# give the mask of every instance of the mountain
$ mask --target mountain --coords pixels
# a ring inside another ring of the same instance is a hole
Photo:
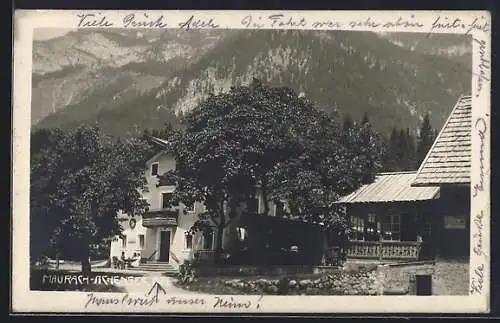
[[[359,120],[366,111],[375,128],[387,133],[395,126],[405,126],[416,130],[425,113],[430,113],[433,127],[440,128],[460,94],[470,92],[470,62],[455,57],[443,55],[443,51],[417,50],[409,47],[411,36],[405,36],[407,45],[395,44],[397,38],[368,32],[324,31],[281,31],[273,30],[251,31],[213,31],[144,33],[95,31],[68,35],[53,40],[37,43],[34,49],[33,102],[32,107],[33,129],[52,127],[71,127],[80,123],[98,123],[112,135],[124,135],[147,128],[161,128],[167,120],[176,124],[180,116],[190,110],[210,93],[217,93],[235,85],[247,84],[255,76],[266,84],[276,86],[288,86],[309,97],[323,110],[336,113],[341,117],[347,113]],[[447,37],[439,35],[433,41],[440,38],[446,43]],[[47,52],[61,59],[47,57]],[[61,44],[51,46],[50,41]]]
[[[466,66],[470,66],[472,62],[472,36],[466,36],[455,34],[441,34],[409,33],[402,32],[398,33],[380,33],[379,36],[385,38],[395,45],[405,48],[409,50],[427,54],[440,56],[456,60]]]
[[[189,63],[196,61],[196,57],[200,57],[219,40],[219,36],[214,36],[207,32],[177,33],[163,33],[147,30],[100,30],[91,30],[73,31],[64,36],[44,41],[35,41],[33,45],[32,104],[32,124],[36,124],[41,120],[62,109],[77,105],[84,106],[78,113],[78,120],[86,116],[92,119],[92,112],[123,104],[131,99],[144,94],[161,85],[173,72]],[[93,106],[88,105],[93,101]]]

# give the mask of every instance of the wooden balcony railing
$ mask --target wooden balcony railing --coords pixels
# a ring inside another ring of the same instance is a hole
[[[347,250],[347,256],[354,258],[368,258],[384,260],[385,259],[398,259],[415,260],[419,259],[421,244],[417,242],[406,241],[402,242],[394,241],[350,241]]]
[[[161,209],[159,210],[151,210],[143,215],[143,221],[142,225],[146,227],[161,226],[176,226],[178,221],[179,211],[178,209]]]

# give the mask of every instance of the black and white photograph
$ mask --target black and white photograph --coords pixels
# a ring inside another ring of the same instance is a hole
[[[469,296],[483,285],[471,263],[471,254],[482,251],[471,239],[483,233],[471,233],[483,219],[472,213],[472,196],[483,191],[483,176],[479,185],[474,182],[472,158],[483,151],[471,143],[487,131],[487,121],[473,118],[473,94],[478,91],[474,76],[478,76],[474,63],[474,33],[359,30],[244,28],[217,28],[215,21],[205,23],[203,28],[78,28],[86,17],[80,15],[76,27],[34,27],[32,32],[29,137],[29,192],[26,239],[29,243],[29,291],[82,292],[82,309],[113,303],[116,294],[121,304],[146,307],[163,297],[173,303],[183,298],[204,304],[204,297],[215,297],[215,307],[245,311],[246,301],[238,301],[235,296],[393,296]],[[248,25],[258,17],[245,16]],[[286,20],[277,14],[271,21]],[[134,17],[124,16],[132,24]]]

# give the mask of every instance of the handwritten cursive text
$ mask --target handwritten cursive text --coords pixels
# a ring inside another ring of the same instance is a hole
[[[84,308],[87,308],[92,305],[92,306],[115,305],[121,304],[134,307],[134,306],[145,307],[149,307],[158,302],[157,296],[149,297],[132,297],[128,294],[126,294],[121,298],[117,297],[113,297],[97,296],[90,292],[87,296],[87,301]]]
[[[213,308],[234,309],[247,309],[251,307],[252,306],[252,302],[250,300],[246,301],[240,301],[236,300],[232,297],[233,296],[229,297],[216,296],[215,299],[215,304],[214,302]]]
[[[473,186],[473,197],[477,196],[478,192],[482,192],[484,189],[484,179],[485,175],[484,170],[484,162],[485,140],[485,135],[487,128],[486,122],[484,118],[478,118],[475,123],[475,128],[477,132],[479,139],[479,182]]]
[[[487,72],[490,68],[490,61],[486,57],[486,41],[474,38],[473,41],[477,44],[479,57],[478,72],[475,73],[478,78],[476,84],[476,97],[479,97],[481,91],[483,87],[484,82],[490,81],[488,75],[487,77]]]
[[[440,30],[451,30],[455,29],[462,30],[465,35],[469,35],[473,30],[488,32],[490,27],[488,21],[483,17],[475,17],[473,21],[469,22],[465,21],[460,18],[452,18],[445,16],[439,16],[432,22],[430,30],[427,36],[429,37],[433,32]]]
[[[476,227],[478,231],[478,232],[473,235],[473,238],[477,240],[474,244],[473,250],[475,254],[479,256],[483,255],[483,249],[482,251],[483,245],[483,230],[484,226],[483,221],[483,211],[480,212],[480,213],[476,215],[473,221],[473,222]]]
[[[113,23],[112,22],[108,20],[108,18],[100,13],[96,14],[91,13],[87,14],[77,14],[76,16],[78,19],[77,26],[78,28],[83,27],[112,27]]]
[[[137,15],[132,13],[125,16],[122,21],[123,27],[128,28],[167,28],[167,23],[163,15],[158,16],[156,17],[148,15],[150,14],[145,13],[141,15]]]
[[[192,29],[207,28],[217,28],[220,26],[214,20],[214,18],[210,18],[206,20],[198,18],[193,15],[192,15],[185,21],[181,22],[178,24],[179,28],[187,31]]]
[[[484,264],[480,264],[475,268],[472,276],[470,290],[470,294],[481,294],[483,289],[485,270],[485,268]]]
[[[204,305],[206,301],[202,298],[181,298],[173,296],[166,299],[166,303],[170,305]]]

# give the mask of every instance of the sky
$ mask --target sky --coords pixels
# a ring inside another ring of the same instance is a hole
[[[36,28],[38,29],[34,29],[34,31],[33,36],[34,40],[45,40],[62,36],[66,34],[71,31],[72,31],[72,29],[64,28]]]

